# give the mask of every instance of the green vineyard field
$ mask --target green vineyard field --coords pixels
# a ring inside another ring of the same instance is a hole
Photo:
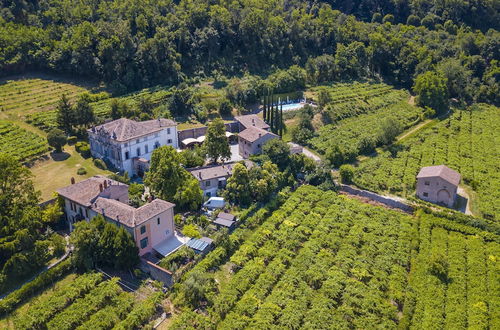
[[[497,328],[498,324],[499,269],[496,261],[499,255],[498,235],[419,211],[413,216],[362,203],[356,200],[308,186],[302,186],[276,211],[257,228],[230,257],[228,262],[209,274],[217,279],[214,289],[206,288],[206,308],[200,314],[184,305],[184,311],[173,320],[171,329],[199,328],[238,329],[250,328],[317,329],[337,328],[341,329],[404,328],[432,328],[436,325],[454,325],[449,329],[482,328]],[[435,275],[432,261],[435,255],[444,259],[435,261],[444,267],[444,278]],[[188,273],[186,284],[191,288],[192,283]],[[453,323],[456,318],[461,318],[461,322]]]
[[[363,153],[372,153],[375,147],[385,144],[381,138],[384,119],[391,118],[399,122],[401,130],[410,126],[421,120],[423,110],[407,103],[409,96],[407,91],[394,89],[388,85],[380,84],[354,83],[341,83],[326,87],[318,87],[311,89],[315,94],[327,90],[330,100],[323,109],[321,114],[324,122],[328,123],[317,130],[316,135],[309,142],[314,149],[323,154],[327,154],[331,150],[337,147],[341,149],[344,153],[356,156]]]
[[[31,160],[49,151],[48,150],[47,141],[42,137],[32,132],[26,130],[10,122],[4,121],[0,121],[0,150],[5,153],[21,161]]]
[[[118,284],[117,277],[106,281],[100,273],[87,273],[70,280],[62,280],[60,284],[48,289],[37,297],[31,300],[26,306],[22,306],[12,314],[10,323],[1,323],[4,327],[19,329],[123,329],[125,325],[131,329],[140,327],[149,321],[156,312],[156,306],[161,295],[153,294],[143,299],[136,299],[133,293],[124,292]],[[76,275],[69,275],[70,278]]]
[[[78,95],[88,91],[85,87],[75,85],[70,83],[57,80],[37,78],[30,78],[26,79],[8,80],[0,85],[0,108],[2,112],[11,113],[17,116],[24,116],[36,112],[41,112],[53,109],[60,98],[62,94],[66,94],[73,101]]]
[[[391,151],[384,152],[375,157],[361,163],[356,172],[355,183],[359,186],[369,190],[378,191],[385,191],[404,196],[413,196],[415,189],[415,178],[422,166],[436,165],[443,164],[458,171],[462,176],[463,182],[471,187],[478,194],[473,206],[484,216],[490,218],[500,219],[500,110],[494,106],[478,105],[465,110],[456,110],[450,117],[394,146]]]
[[[125,103],[131,108],[136,107],[140,98],[143,97],[150,97],[152,103],[156,105],[165,100],[170,96],[170,92],[161,88],[157,90],[150,89],[124,96],[115,98]],[[27,121],[31,124],[45,131],[48,131],[57,126],[56,119],[56,110],[50,110],[48,111],[32,113],[27,117]],[[93,109],[96,116],[100,118],[105,119],[109,117],[111,109],[110,105],[113,99],[113,98],[106,99],[91,103]]]
[[[406,324],[411,324],[411,328],[427,329],[431,328],[442,329],[498,329],[500,325],[500,269],[497,261],[500,256],[499,237],[472,227],[459,225],[452,221],[442,219],[423,213],[420,217],[419,253],[411,268],[409,284],[405,308]],[[445,273],[436,276],[435,272],[444,266]]]

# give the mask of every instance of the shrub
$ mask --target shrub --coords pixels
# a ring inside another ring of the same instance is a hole
[[[106,164],[103,160],[97,158],[93,160],[94,165],[98,168],[104,170],[108,169]]]
[[[182,231],[183,235],[194,238],[201,238],[201,235],[199,231],[195,225],[191,224],[187,225],[185,225]]]
[[[75,136],[70,136],[69,138],[68,136],[67,143],[70,145],[72,145],[76,143],[77,141],[77,137]]]
[[[80,149],[80,153],[83,158],[89,158],[91,155],[90,147],[89,146],[85,146]]]
[[[79,175],[83,175],[87,174],[87,172],[85,168],[84,167],[80,167],[79,169],[78,167],[77,174]]]
[[[347,164],[340,166],[340,170],[339,168],[340,174],[341,182],[347,184],[351,183],[354,177],[354,168],[352,165]]]
[[[91,155],[89,143],[81,141],[75,144],[75,150],[79,153],[80,153],[83,158],[89,158]]]

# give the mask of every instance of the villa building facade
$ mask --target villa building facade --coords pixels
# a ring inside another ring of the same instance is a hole
[[[110,163],[117,169],[122,172],[128,172],[130,176],[137,175],[141,176],[149,167],[149,162],[153,150],[161,146],[169,145],[177,149],[178,145],[177,125],[173,120],[167,119],[161,119],[139,122],[125,118],[121,118],[92,128],[88,130],[89,140],[91,153],[93,157],[102,159]]]

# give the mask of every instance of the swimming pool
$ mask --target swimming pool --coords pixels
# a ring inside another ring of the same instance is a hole
[[[303,107],[304,107],[305,103],[293,103],[289,104],[285,104],[281,107],[283,107],[283,111],[286,111],[297,110]]]

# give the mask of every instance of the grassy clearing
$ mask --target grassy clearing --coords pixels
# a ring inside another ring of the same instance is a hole
[[[70,184],[71,177],[74,177],[78,182],[94,175],[100,174],[107,175],[111,173],[110,171],[101,170],[94,165],[91,158],[85,159],[78,153],[75,151],[74,146],[65,146],[63,155],[59,155],[51,157],[46,160],[40,161],[34,165],[31,169],[34,176],[34,180],[35,188],[41,191],[42,195],[42,200],[47,200],[51,198],[55,190]],[[77,175],[77,169],[83,167],[87,170],[87,174],[83,175]]]

